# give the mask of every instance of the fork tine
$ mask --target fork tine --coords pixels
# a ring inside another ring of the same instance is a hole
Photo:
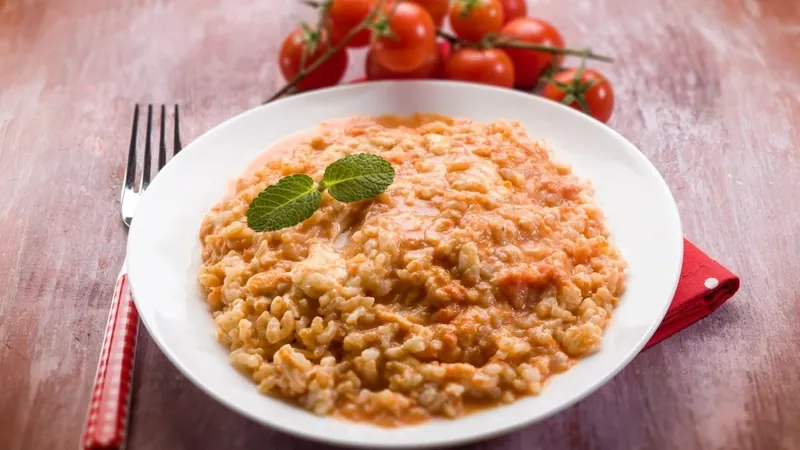
[[[151,146],[152,122],[152,104],[149,104],[147,111],[147,123],[144,157],[143,169],[141,179],[141,190],[146,189],[150,182],[151,174],[152,144]]]
[[[128,157],[126,165],[126,171],[125,180],[122,189],[122,193],[124,194],[126,190],[134,189],[133,188],[135,180],[136,164],[136,155],[138,123],[139,113],[139,105],[135,104],[131,138]]]
[[[163,168],[166,162],[166,148],[165,137],[166,133],[165,122],[166,110],[165,105],[162,104],[160,114],[160,128],[159,145],[158,168],[159,170]]]
[[[179,154],[177,153],[182,150],[179,129],[179,106],[176,104],[174,107],[174,139],[173,146],[174,144],[173,155]]]

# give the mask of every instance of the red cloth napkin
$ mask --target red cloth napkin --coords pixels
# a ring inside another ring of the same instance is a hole
[[[669,337],[710,314],[735,294],[740,284],[739,278],[700,250],[689,241],[684,239],[684,253],[682,270],[678,286],[672,302],[660,326],[645,347],[646,349]]]

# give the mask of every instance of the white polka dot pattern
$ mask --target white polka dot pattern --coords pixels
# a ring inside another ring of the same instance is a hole
[[[710,289],[714,289],[719,286],[719,280],[715,278],[712,277],[705,280],[704,285],[706,288]]]
[[[134,359],[139,317],[134,305],[127,283],[127,276],[123,268],[117,280],[111,305],[98,366],[81,444],[82,450],[105,449],[119,449],[124,447]]]

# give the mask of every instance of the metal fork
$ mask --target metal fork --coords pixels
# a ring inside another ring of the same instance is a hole
[[[128,289],[126,268],[124,263],[117,279],[108,319],[85,426],[81,441],[81,449],[89,450],[100,449],[120,449],[124,447],[129,407],[139,317]],[[140,112],[138,103],[134,109],[132,132],[120,202],[121,218],[126,227],[130,227],[140,198],[150,184],[152,173],[153,146],[152,139],[153,105],[147,106],[147,123],[142,170],[137,191],[135,184],[136,178],[138,125]],[[167,156],[166,135],[166,106],[161,105],[157,170],[162,169],[166,163]],[[182,149],[179,130],[179,107],[174,105],[173,156]]]
[[[135,107],[131,140],[126,168],[126,174],[121,193],[121,215],[123,221],[129,228],[140,198],[149,185],[151,178],[152,149],[151,138],[153,109],[152,105],[148,105],[147,112],[147,123],[143,166],[138,191],[135,190],[135,183],[137,156],[137,144],[139,109],[138,103]],[[165,125],[166,111],[165,105],[161,105],[158,162],[158,171],[166,164],[166,129]],[[179,107],[175,104],[174,111],[173,151],[175,155],[182,149],[179,130]]]

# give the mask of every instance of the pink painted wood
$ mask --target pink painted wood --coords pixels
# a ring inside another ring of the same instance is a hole
[[[531,0],[528,11],[554,22],[570,42],[618,57],[614,66],[594,66],[608,73],[615,86],[618,104],[611,125],[638,145],[664,174],[679,203],[687,236],[742,277],[742,289],[736,298],[704,321],[644,353],[610,383],[573,408],[527,429],[471,447],[495,450],[541,448],[720,448],[796,449],[800,447],[800,266],[797,232],[800,215],[800,3],[788,0]],[[136,102],[177,102],[185,108],[182,133],[189,140],[229,117],[259,103],[282,83],[274,61],[281,39],[301,10],[293,0],[202,1],[0,0],[0,175],[0,274],[0,422],[0,448],[9,450],[75,448],[79,441],[118,267],[123,258],[126,235],[117,213],[118,188],[124,169],[131,105]],[[324,448],[262,427],[231,412],[199,391],[177,372],[142,329],[137,355],[129,449],[169,449]],[[363,58],[356,58],[347,77],[360,76]]]

